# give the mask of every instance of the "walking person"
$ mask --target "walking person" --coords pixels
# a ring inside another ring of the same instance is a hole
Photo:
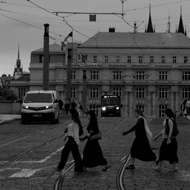
[[[64,106],[64,107],[66,114],[67,115],[68,115],[70,107],[70,104],[68,100],[67,100]]]
[[[186,112],[187,116],[190,115],[190,98],[188,98],[188,100],[186,102]]]
[[[166,114],[166,118],[163,123],[163,130],[153,139],[155,140],[162,135],[163,139],[163,141],[160,147],[159,154],[158,165],[155,167],[152,168],[156,170],[161,170],[163,162],[164,161],[170,161],[168,162],[172,165],[172,169],[173,171],[177,170],[178,157],[177,154],[178,145],[176,137],[179,132],[177,128],[177,124],[176,121],[175,116],[172,110],[169,108],[170,109],[166,109],[165,114]]]
[[[143,113],[140,109],[135,109],[135,115],[137,118],[137,123],[132,128],[125,132],[123,132],[123,135],[126,135],[134,131],[136,136],[132,144],[132,146],[130,152],[130,164],[125,168],[128,169],[135,169],[135,164],[134,166],[135,160],[136,159],[138,159],[142,161],[155,161],[156,163],[156,156],[153,152],[150,145],[150,140],[151,134],[150,130],[149,130],[145,119]]]
[[[80,101],[77,107],[78,107],[79,116],[82,117],[83,117],[83,106],[81,102]]]
[[[60,98],[59,101],[59,109],[61,113],[63,109],[63,102]]]
[[[103,171],[107,171],[107,169],[111,167],[103,155],[102,150],[99,143],[97,138],[95,139],[92,138],[96,136],[94,135],[100,134],[98,123],[96,115],[94,111],[91,110],[87,112],[86,115],[89,119],[89,123],[87,129],[88,134],[82,140],[88,139],[84,148],[83,153],[83,164],[84,168],[92,168],[100,165],[103,166],[104,166],[102,170]]]
[[[71,109],[76,109],[77,105],[74,99],[71,103]]]
[[[75,162],[75,167],[74,171],[77,172],[81,172],[85,171],[83,169],[82,161],[79,150],[78,146],[79,144],[79,135],[80,137],[83,133],[83,129],[81,123],[81,122],[78,116],[78,112],[74,109],[70,109],[70,112],[72,120],[68,125],[68,126],[65,132],[66,132],[66,136],[65,139],[66,143],[63,149],[61,154],[61,158],[59,163],[57,167],[57,171],[62,171],[62,170],[64,167],[68,158],[70,152],[72,152],[73,157]]]

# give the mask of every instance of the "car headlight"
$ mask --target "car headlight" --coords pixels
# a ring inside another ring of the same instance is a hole
[[[106,109],[106,107],[102,107],[102,110],[105,111]]]
[[[46,106],[46,109],[50,109],[54,107],[52,105],[50,106]]]
[[[119,107],[116,107],[116,110],[119,110]]]
[[[22,105],[22,109],[28,109],[30,107]]]

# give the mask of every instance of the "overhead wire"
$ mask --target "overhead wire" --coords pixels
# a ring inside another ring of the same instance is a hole
[[[71,26],[65,18],[65,17],[57,15],[58,14],[55,14],[52,12],[42,7],[35,3],[34,3],[30,0],[25,0],[39,8],[40,9],[44,10],[44,11],[49,13],[53,15],[63,19],[63,20],[72,30],[85,37],[89,38],[89,36],[85,35],[77,30]]]
[[[45,30],[42,28],[28,23],[20,20],[12,17],[10,16],[5,15],[0,13],[1,16],[5,17],[18,22],[32,27],[43,31]],[[50,35],[49,34],[50,39],[56,40],[58,38],[53,37]],[[53,32],[49,32],[55,35],[59,35],[59,37],[62,37],[58,34]],[[1,8],[0,10],[1,12]]]
[[[151,7],[159,7],[168,5],[177,4],[184,2],[188,2],[189,1],[190,3],[190,0],[182,0],[180,1],[172,2],[168,3],[164,3],[156,5],[151,5]],[[145,7],[136,8],[132,9],[124,10],[124,12],[134,11],[138,10],[145,9],[149,8],[149,6],[145,6]]]
[[[42,7],[41,7],[38,5],[29,0],[27,0],[28,2],[33,3],[34,6],[29,6],[35,8],[40,8],[38,7],[42,8],[55,16],[55,14],[53,12],[49,11],[49,8],[48,10]],[[169,4],[175,4],[180,2],[172,2],[173,3],[167,3],[156,5],[152,5],[152,7],[163,6],[165,6]],[[142,7],[134,9],[130,9],[126,11],[138,10],[148,8],[148,6],[144,7]],[[131,27],[133,27],[132,25],[123,18],[120,17],[123,22],[124,22]],[[58,15],[56,15],[63,19],[64,18],[75,15],[76,14],[72,14],[67,16],[62,17]],[[18,4],[14,3],[11,3],[14,5],[27,6],[25,5]],[[74,27],[76,28],[81,28],[78,26],[73,26],[75,27],[71,26],[70,24],[70,26],[74,28]],[[190,1],[190,0],[185,0],[181,1],[181,2],[185,2]],[[67,20],[64,20],[68,23],[72,21],[71,19],[69,22]],[[2,1],[5,3],[8,3],[4,1]],[[141,20],[140,22],[142,22]],[[145,22],[144,20],[143,22]]]
[[[62,19],[63,19],[63,20],[71,29],[80,34],[84,36],[89,38],[89,37],[83,34],[77,30],[71,25],[69,23],[65,18],[67,16],[62,17],[64,16],[61,16],[57,15],[50,11],[40,6],[35,3],[34,4],[31,0],[27,0],[27,2],[28,2],[34,5],[35,6],[28,6],[30,7],[34,7],[32,8],[36,7],[41,9],[49,13]],[[166,3],[158,5],[153,5],[152,7],[164,6],[170,4],[175,4],[180,2],[173,2],[171,3]],[[118,16],[118,15],[116,15],[120,18],[128,25],[133,28],[133,26],[127,22],[124,18]],[[138,10],[147,8],[149,7],[142,7],[140,8],[128,10],[126,11]],[[22,6],[21,4],[12,3],[8,3],[10,4]],[[135,41],[134,37],[131,36],[134,42],[138,46],[137,42]],[[184,1],[180,1],[183,2],[190,1],[188,0],[182,0]],[[33,26],[33,25],[23,22],[25,24],[29,24],[27,25]],[[0,2],[2,3],[6,3],[8,2],[2,1]],[[70,16],[74,15],[72,14],[70,15],[68,16]],[[60,37],[63,35],[59,35]],[[18,21],[21,22],[23,21]],[[35,27],[38,28],[40,27]],[[41,27],[40,29],[42,30]],[[54,39],[56,38],[51,38]],[[75,27],[77,27],[76,25]]]

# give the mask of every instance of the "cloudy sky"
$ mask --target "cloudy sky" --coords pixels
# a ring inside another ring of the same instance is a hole
[[[151,4],[151,9],[152,21],[155,28],[156,32],[166,32],[167,28],[168,17],[170,17],[171,27],[171,32],[175,32],[179,22],[180,10],[180,6],[182,6],[182,14],[185,28],[187,32],[187,36],[190,37],[190,0],[123,0],[123,10],[121,0],[4,0],[0,2],[0,76],[3,74],[13,74],[14,67],[16,63],[18,52],[18,44],[20,48],[20,58],[24,71],[28,72],[31,51],[38,49],[43,47],[43,42],[44,24],[48,22],[50,33],[50,44],[55,43],[60,44],[69,33],[73,30],[73,37],[75,42],[84,42],[99,31],[102,32],[108,31],[109,27],[115,27],[116,32],[133,32],[134,28],[133,27],[135,21],[138,27],[138,32],[144,32],[147,24],[149,13],[149,4]],[[96,14],[96,22],[89,22],[89,13],[111,13],[109,14]],[[123,19],[121,15],[115,13],[122,13],[122,9],[125,14]],[[65,13],[60,13],[56,16],[53,12],[63,12]]]

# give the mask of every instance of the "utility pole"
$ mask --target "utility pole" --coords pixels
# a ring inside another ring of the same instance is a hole
[[[87,108],[86,102],[88,101],[86,101],[87,95],[87,86],[86,82],[87,84],[86,70],[83,70],[83,86],[82,101],[84,113],[88,110],[86,110]]]
[[[43,90],[49,90],[49,24],[44,24],[44,52],[43,67]]]
[[[69,100],[71,99],[71,76],[72,62],[72,49],[68,48],[70,49],[67,49],[68,53],[67,60],[67,88],[66,99]]]

